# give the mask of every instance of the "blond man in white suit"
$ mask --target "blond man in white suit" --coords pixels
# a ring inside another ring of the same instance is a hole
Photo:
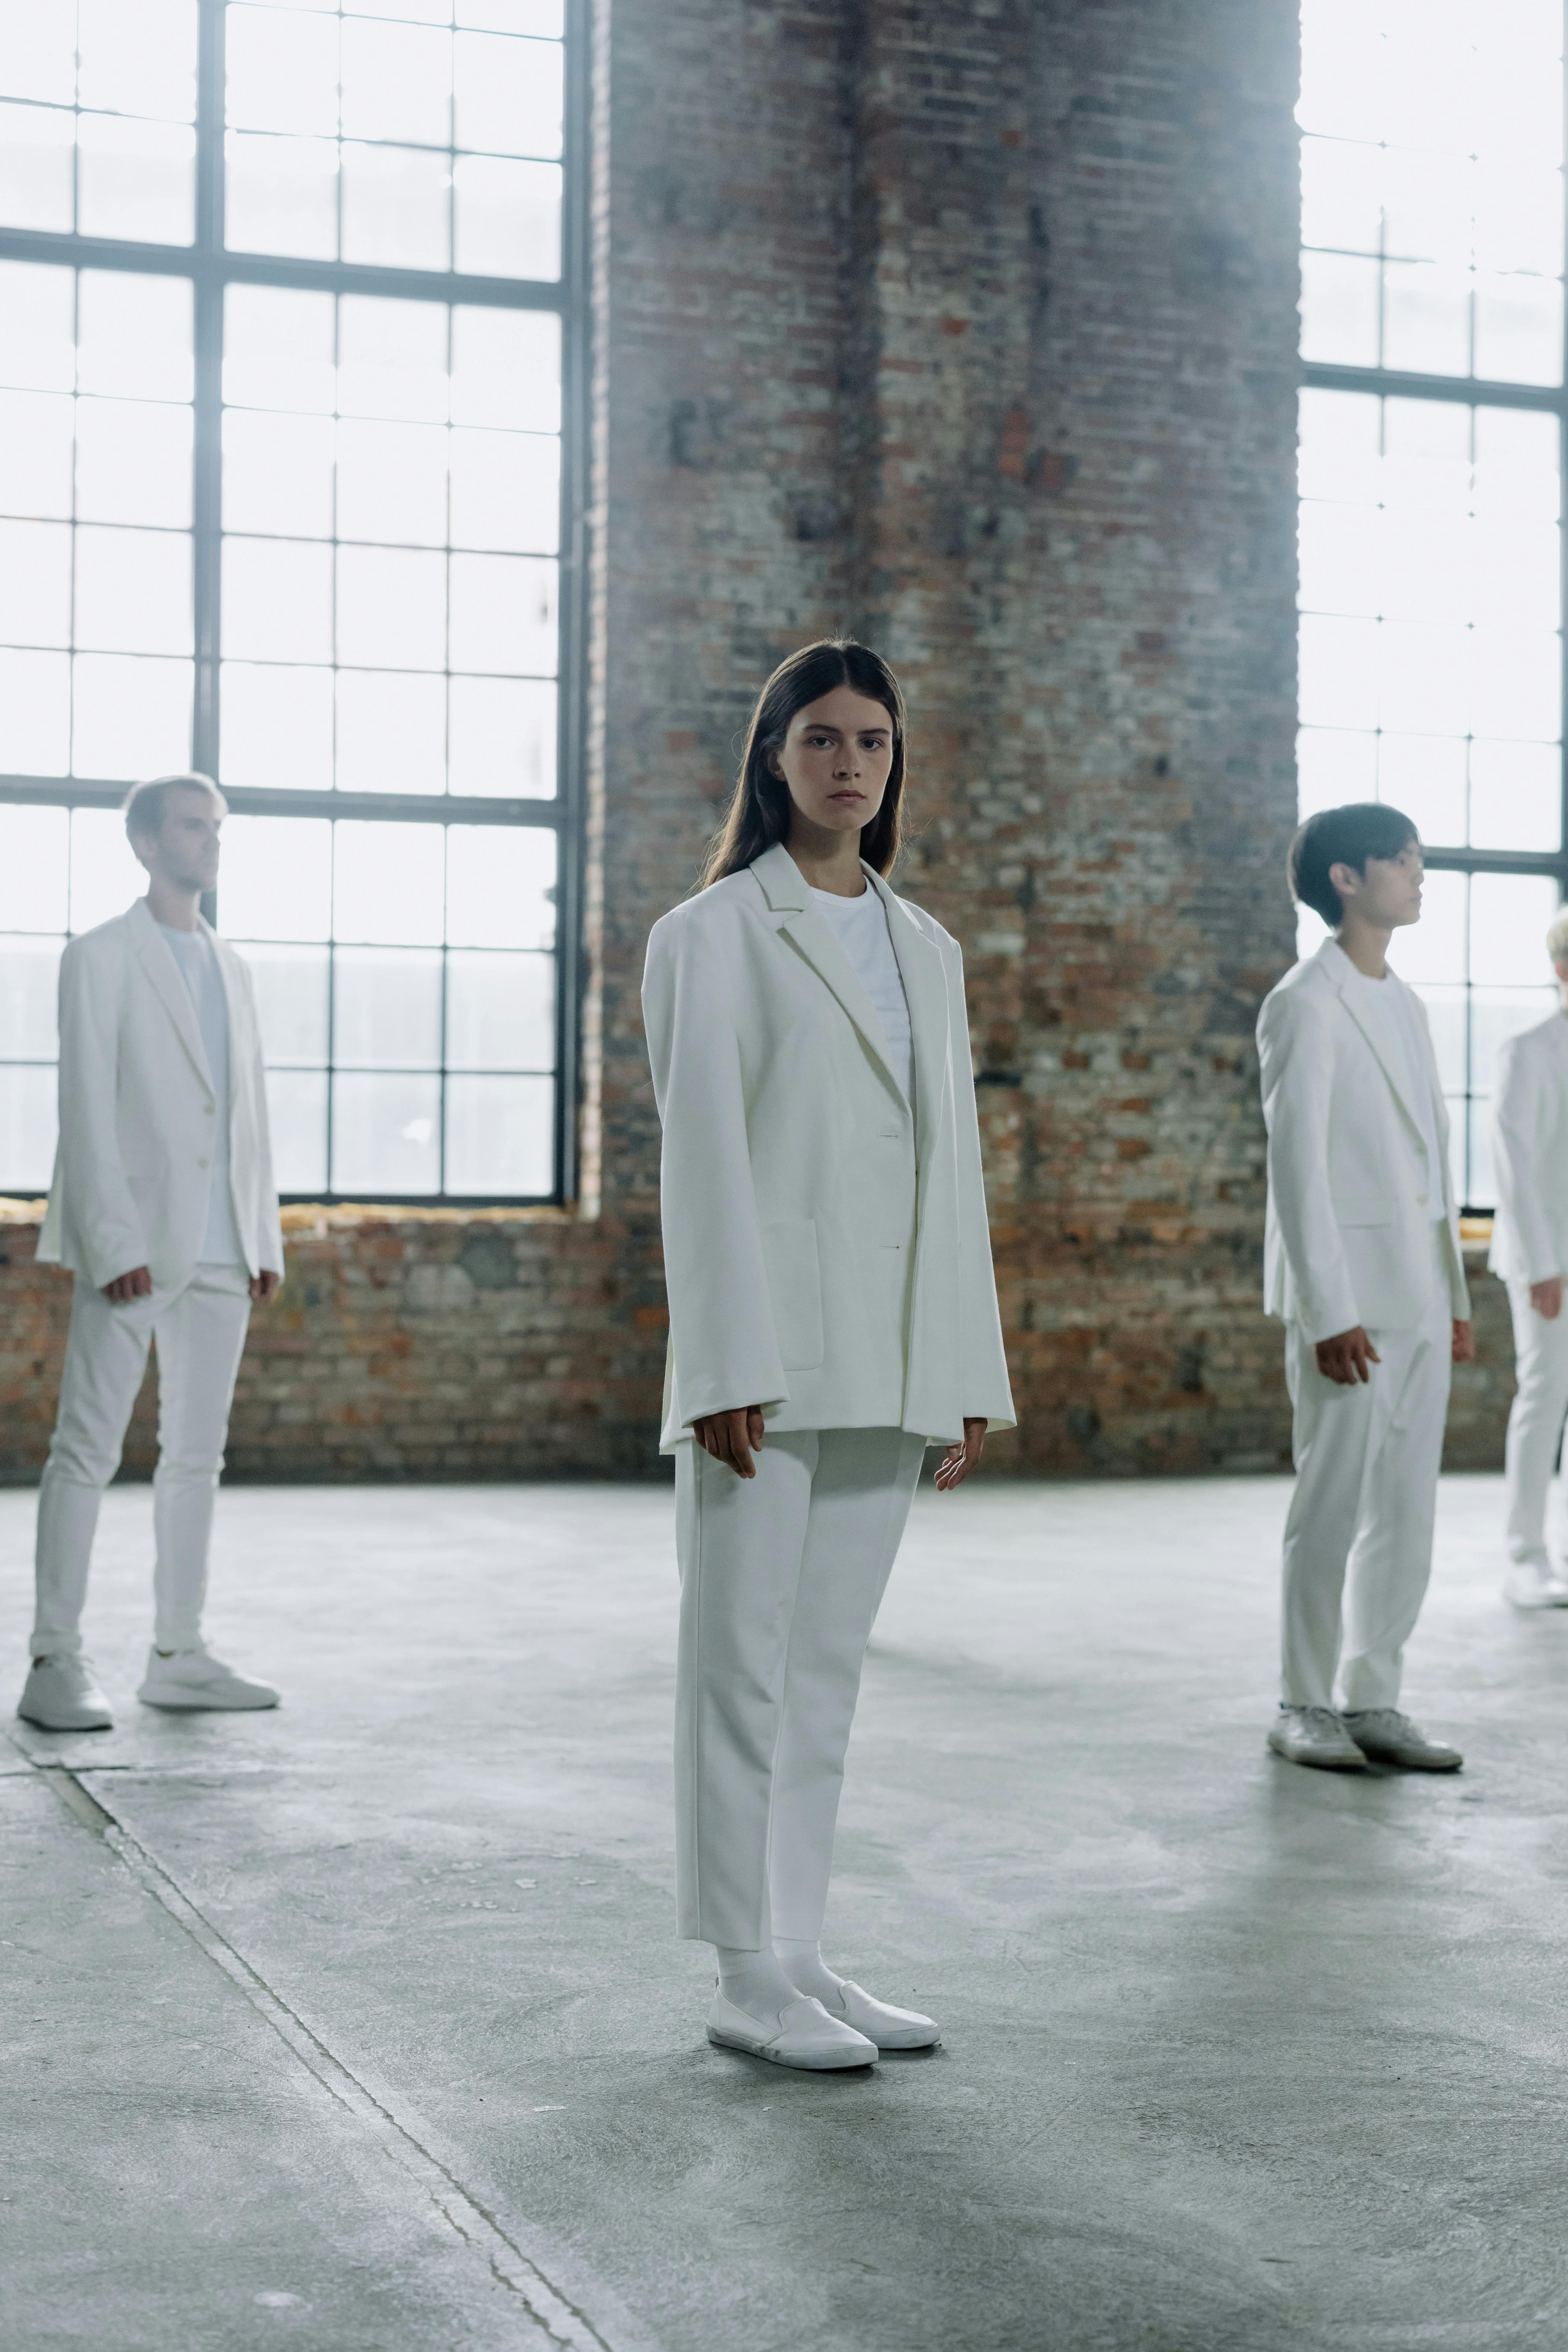
[[[1268,1145],[1265,1307],[1284,1321],[1297,1478],[1284,1539],[1281,1708],[1268,1744],[1290,1762],[1340,1769],[1363,1769],[1368,1760],[1433,1771],[1458,1769],[1458,1750],[1426,1737],[1398,1706],[1404,1652],[1426,1590],[1451,1365],[1474,1355],[1445,1108],[1424,1005],[1385,963],[1394,930],[1420,919],[1423,861],[1415,827],[1387,805],[1363,803],[1317,814],[1298,831],[1289,857],[1292,896],[1321,915],[1335,935],[1291,971],[1264,1002],[1258,1034]]]
[[[1506,1451],[1508,1570],[1504,1588],[1507,1598],[1521,1610],[1568,1606],[1568,1574],[1548,1556],[1545,1527],[1547,1496],[1568,1413],[1568,1317],[1563,1313],[1568,1243],[1568,911],[1551,925],[1545,941],[1560,989],[1561,1007],[1542,1024],[1506,1042],[1500,1055],[1494,1097],[1494,1170],[1497,1197],[1489,1265],[1508,1286],[1515,1345],[1517,1391],[1509,1420]]]
[[[159,1460],[154,1480],[155,1632],[139,1696],[148,1704],[176,1710],[257,1708],[277,1705],[277,1690],[236,1673],[209,1652],[201,1635],[211,1527],[229,1408],[253,1300],[270,1298],[282,1280],[283,1257],[269,1146],[261,1046],[250,977],[243,961],[201,919],[200,898],[216,885],[224,802],[212,780],[191,773],[137,786],[125,803],[127,835],[150,880],[146,898],[66,947],[60,974],[59,1147],[37,1258],[74,1272],[73,1305],[56,1429],[39,1494],[32,1664],[17,1712],[48,1730],[107,1728],[112,1713],[81,1646],[80,1622],[101,1493],[118,1467],[127,1425],[154,1338],[159,1365]]]

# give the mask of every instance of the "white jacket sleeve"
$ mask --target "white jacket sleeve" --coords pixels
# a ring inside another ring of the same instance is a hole
[[[67,947],[61,961],[58,1002],[59,1049],[58,1075],[59,1166],[67,1220],[80,1239],[90,1280],[99,1289],[148,1262],[149,1245],[121,1157],[117,1119],[119,1002],[107,972],[87,960],[74,943]]]
[[[1354,1328],[1362,1320],[1332,1202],[1327,1162],[1333,1059],[1326,1023],[1300,989],[1272,994],[1264,1004],[1258,1033],[1263,1109],[1268,1131],[1268,1181],[1300,1318],[1309,1339],[1315,1342]]]
[[[704,925],[666,918],[650,936],[643,988],[643,1009],[657,1102],[662,1124],[661,1210],[674,1370],[683,1427],[716,1412],[784,1402],[790,1397],[775,1328],[751,1164],[739,1039],[732,1018],[733,982]]]
[[[281,1285],[285,1273],[285,1259],[281,1235],[279,1210],[270,1141],[269,1119],[265,1066],[251,971],[243,958],[237,958],[249,1005],[252,1034],[257,1039],[252,1080],[255,1095],[258,1161],[258,1182],[264,1230],[259,1264],[262,1269],[277,1272]]]
[[[961,949],[953,941],[948,954],[960,1244],[960,1407],[964,1418],[985,1418],[993,1429],[1016,1426],[991,1249]]]
[[[1539,1087],[1535,1080],[1532,1056],[1514,1050],[1516,1041],[1509,1041],[1500,1053],[1494,1112],[1494,1177],[1500,1211],[1506,1216],[1516,1235],[1526,1279],[1532,1285],[1568,1271],[1562,1265],[1535,1181],[1535,1156],[1540,1114]]]

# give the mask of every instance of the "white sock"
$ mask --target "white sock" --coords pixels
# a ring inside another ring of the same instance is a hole
[[[837,1996],[845,1980],[823,1962],[818,1939],[774,1938],[774,1951],[784,1971],[800,1994],[827,2002]]]
[[[784,2008],[799,1999],[801,1994],[771,1948],[757,1951],[715,1946],[722,1996],[748,2013],[758,2018],[779,2014]]]

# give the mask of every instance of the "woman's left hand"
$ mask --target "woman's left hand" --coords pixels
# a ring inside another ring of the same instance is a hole
[[[949,1492],[960,1486],[981,1459],[987,1426],[987,1419],[964,1417],[963,1442],[950,1446],[937,1472],[934,1484],[939,1492]]]

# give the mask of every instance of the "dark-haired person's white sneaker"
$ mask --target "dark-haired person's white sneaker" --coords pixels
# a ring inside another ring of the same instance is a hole
[[[16,1713],[38,1727],[55,1731],[86,1731],[112,1728],[113,1717],[107,1700],[97,1682],[90,1659],[81,1655],[57,1657],[46,1655],[34,1659]]]
[[[1429,1739],[1408,1717],[1394,1708],[1344,1711],[1342,1719],[1350,1737],[1366,1757],[1379,1763],[1397,1765],[1409,1769],[1440,1772],[1457,1771],[1463,1763],[1462,1753],[1451,1746]]]
[[[894,2051],[931,2048],[940,2044],[941,2032],[935,2021],[922,2013],[914,2012],[880,2001],[850,1979],[843,1979],[837,1993],[821,2000],[829,2017],[838,2019],[882,2050]]]
[[[164,1654],[154,1646],[151,1651],[146,1673],[137,1695],[142,1703],[168,1711],[241,1711],[271,1708],[279,1704],[279,1692],[272,1685],[240,1675],[200,1644]]]
[[[1278,1719],[1268,1734],[1267,1744],[1272,1751],[1292,1763],[1335,1770],[1364,1770],[1366,1755],[1349,1734],[1337,1713],[1330,1707],[1281,1704]]]
[[[777,2064],[805,2071],[837,2071],[876,2063],[879,2051],[871,2040],[843,2021],[830,2017],[817,1999],[804,1996],[763,2017],[754,2016],[716,1991],[706,2029],[710,2043],[739,2050]]]

